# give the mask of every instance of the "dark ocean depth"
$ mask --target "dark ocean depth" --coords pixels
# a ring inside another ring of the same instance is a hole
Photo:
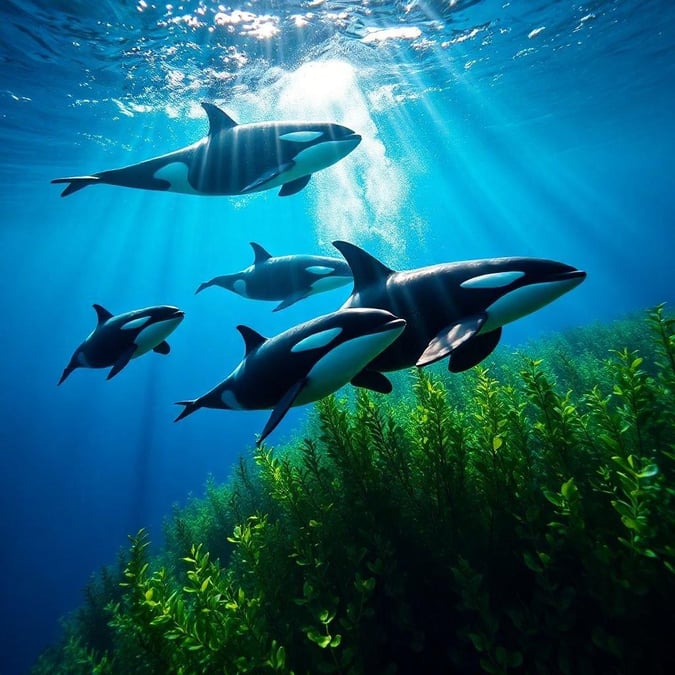
[[[197,397],[226,376],[245,354],[236,324],[245,324],[268,336],[340,307],[351,286],[320,294],[273,314],[274,303],[248,300],[217,287],[195,295],[199,283],[252,264],[251,240],[277,255],[308,253],[339,256],[330,243],[337,238],[359,244],[396,270],[487,257],[529,256],[559,260],[588,272],[585,283],[546,307],[505,327],[498,351],[508,352],[529,340],[597,322],[604,323],[675,299],[675,59],[675,3],[665,1],[511,2],[480,0],[385,2],[248,2],[241,6],[204,0],[177,4],[71,0],[4,0],[0,8],[0,267],[2,294],[0,309],[0,514],[0,674],[26,673],[44,647],[58,637],[58,619],[79,605],[89,575],[110,562],[142,526],[158,545],[173,505],[203,493],[208,475],[224,481],[241,455],[249,457],[269,413],[205,410],[175,425],[176,401]],[[128,165],[187,145],[205,136],[208,127],[201,101],[215,102],[238,122],[296,119],[336,121],[363,135],[362,143],[341,162],[316,174],[301,193],[281,199],[275,189],[247,196],[209,197],[95,186],[63,199],[51,179]],[[186,318],[170,338],[170,355],[145,354],[109,382],[103,370],[78,369],[60,388],[56,384],[74,349],[95,328],[94,302],[115,314],[150,305],[177,305]],[[312,406],[292,409],[270,439],[275,446],[302,432]]]

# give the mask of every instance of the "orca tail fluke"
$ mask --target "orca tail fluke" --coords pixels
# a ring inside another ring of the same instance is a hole
[[[200,285],[195,292],[195,294],[199,293],[206,288],[214,286],[218,286],[227,290],[240,294],[234,287],[234,284],[237,280],[242,278],[242,274],[239,273],[235,274],[228,274],[215,277],[201,284]]]
[[[174,422],[177,422],[196,411],[198,409],[202,407],[198,399],[193,400],[189,400],[176,402],[176,405],[181,405],[185,406],[178,416],[175,418]]]
[[[71,373],[75,370],[77,366],[69,365],[64,369],[64,370],[57,384],[57,386],[61,385]]]
[[[86,187],[100,181],[100,178],[96,176],[81,176],[77,177],[69,177],[53,179],[50,183],[55,184],[68,183],[67,187],[62,191],[61,196],[65,197]]]

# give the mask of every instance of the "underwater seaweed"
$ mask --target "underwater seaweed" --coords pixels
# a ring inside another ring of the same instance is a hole
[[[165,551],[150,560],[146,532],[134,536],[123,566],[122,588],[98,587],[107,600],[89,601],[86,621],[66,622],[63,642],[44,653],[33,672],[165,673],[258,672],[311,673],[668,673],[675,665],[669,640],[675,587],[675,323],[662,305],[650,311],[647,318],[621,321],[613,341],[611,327],[592,326],[565,337],[530,345],[525,354],[500,355],[461,375],[449,375],[439,368],[415,371],[407,394],[396,399],[360,390],[343,398],[332,395],[318,402],[308,432],[285,448],[258,447],[252,462],[242,460],[228,484],[207,483],[205,498],[191,500],[167,521]],[[97,642],[92,627],[107,622],[109,642]]]

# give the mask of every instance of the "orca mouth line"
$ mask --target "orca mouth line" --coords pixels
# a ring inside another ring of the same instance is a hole
[[[351,135],[345,136],[340,139],[340,141],[355,141],[358,143],[362,140],[362,136],[361,135],[356,133],[352,133]]]
[[[401,328],[401,329],[405,327],[407,323],[405,319],[400,318],[396,318],[389,321],[381,327],[379,332],[383,332],[397,329]]]
[[[176,310],[175,310],[170,318],[184,318],[185,314],[184,311],[178,309]]]
[[[577,279],[582,282],[586,278],[587,274],[584,270],[572,270],[567,272],[563,272],[552,276],[548,281],[564,281]]]

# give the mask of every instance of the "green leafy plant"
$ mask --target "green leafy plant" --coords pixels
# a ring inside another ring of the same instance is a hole
[[[675,584],[675,322],[660,305],[644,319],[630,318],[611,326],[590,326],[528,346],[526,353],[498,354],[465,374],[451,375],[439,367],[397,376],[398,398],[359,390],[342,399],[332,395],[318,402],[307,433],[284,448],[260,447],[249,461],[242,461],[227,484],[207,483],[205,496],[176,509],[166,525],[166,547],[150,559],[146,532],[135,535],[117,573],[109,572],[92,586],[83,610],[65,624],[64,639],[40,658],[35,673],[122,672],[149,673],[405,673],[412,672],[493,673],[670,673],[675,666],[670,643]]]

